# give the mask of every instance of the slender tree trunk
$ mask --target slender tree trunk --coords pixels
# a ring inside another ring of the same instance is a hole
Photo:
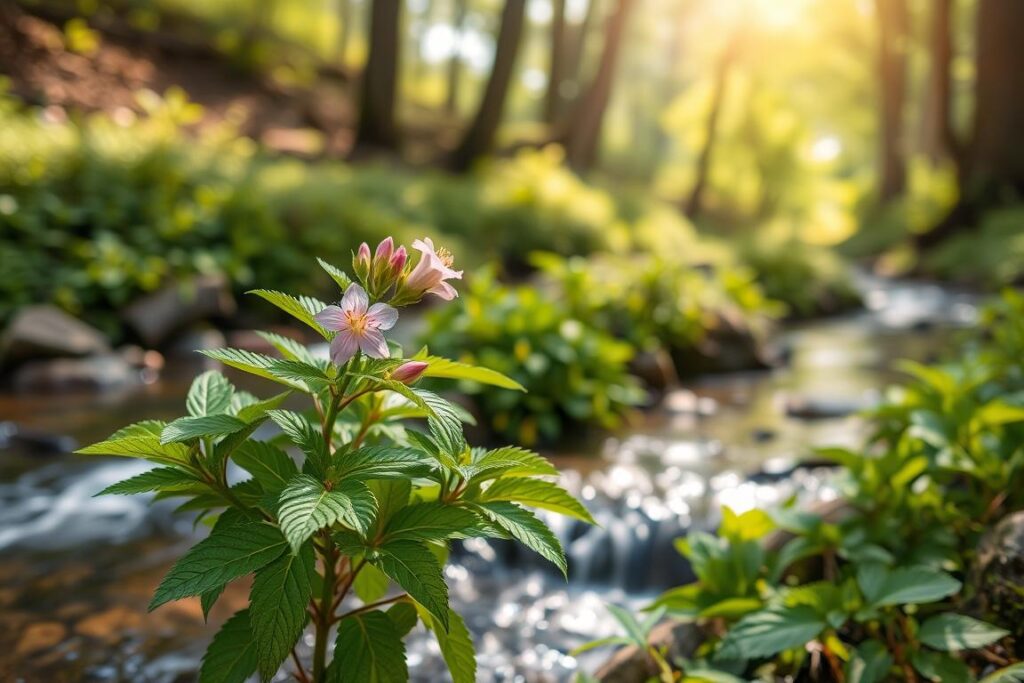
[[[1024,119],[1024,52],[1020,44],[1021,30],[1024,26],[1024,3],[1019,0],[978,0],[976,75],[974,87],[975,108],[970,143],[963,155],[965,164],[961,182],[960,200],[947,217],[935,228],[917,237],[916,242],[921,249],[931,247],[958,232],[973,228],[986,208],[1019,201],[1024,197],[1024,143],[1021,136],[1021,123]]]
[[[455,48],[448,62],[447,83],[447,98],[445,108],[448,113],[454,115],[458,110],[461,79],[461,56],[459,52],[465,27],[465,22],[469,0],[454,0],[454,10],[452,25],[456,41]]]
[[[586,9],[581,23],[571,32],[572,38],[567,41],[568,45],[565,63],[565,80],[571,81],[576,89],[574,96],[577,100],[582,90],[582,83],[586,80],[582,68],[582,64],[590,31],[596,15],[599,0],[588,0]]]
[[[949,158],[958,161],[959,152],[952,121],[952,92],[951,69],[954,52],[954,47],[952,35],[954,0],[933,0],[929,40],[930,46],[930,67],[927,97],[922,128],[922,150],[935,163]]]
[[[437,9],[437,2],[434,0],[427,0],[421,24],[414,41],[415,47],[414,63],[413,67],[414,81],[419,82],[426,78],[428,73],[428,66],[426,61],[422,55],[422,47],[425,36],[435,18],[435,14]]]
[[[360,107],[359,125],[356,143],[357,148],[380,148],[390,150],[398,150],[399,138],[395,115],[400,39],[399,35],[401,0],[374,0],[371,5],[369,54],[362,78],[362,93]]]
[[[502,14],[494,61],[484,94],[476,114],[460,144],[452,154],[450,164],[453,170],[464,171],[479,157],[490,151],[501,119],[521,41],[525,14],[526,0],[506,0]]]
[[[881,93],[879,198],[883,202],[891,200],[902,194],[906,185],[906,165],[903,130],[903,117],[906,94],[906,55],[909,24],[909,16],[906,0],[876,0],[876,9],[879,21],[879,74]]]
[[[577,103],[564,135],[567,162],[575,169],[581,171],[591,168],[596,161],[605,112],[609,103],[625,27],[635,0],[619,0],[614,13],[608,18],[605,31],[605,44],[598,70],[588,90]]]
[[[697,217],[703,209],[703,199],[709,179],[714,149],[717,142],[719,121],[724,102],[730,74],[738,49],[738,39],[734,38],[726,48],[719,60],[716,71],[709,112],[705,127],[705,140],[697,160],[695,181],[685,205],[684,212],[692,219]]]
[[[562,93],[564,77],[566,44],[566,22],[565,18],[566,0],[552,0],[553,10],[549,36],[549,77],[546,94],[544,109],[544,121],[550,125],[554,125],[561,116],[563,97]]]
[[[338,4],[338,15],[340,26],[337,48],[337,58],[338,62],[342,68],[347,67],[347,58],[348,48],[351,38],[351,31],[353,23],[353,15],[352,0],[337,0]]]

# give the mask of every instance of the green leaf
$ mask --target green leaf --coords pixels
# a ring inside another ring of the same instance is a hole
[[[172,568],[158,587],[149,607],[152,610],[167,602],[201,594],[269,564],[283,553],[288,544],[277,528],[260,521],[245,519],[231,524],[218,524],[210,536],[189,550]]]
[[[272,410],[267,412],[268,416],[275,422],[295,445],[306,455],[307,461],[315,474],[322,475],[326,471],[329,461],[328,449],[320,429],[302,415],[288,410]]]
[[[563,515],[575,518],[590,524],[597,524],[583,505],[562,488],[551,482],[545,480],[515,477],[498,479],[481,494],[480,501],[504,501],[520,503],[527,506],[545,509]]]
[[[319,529],[327,528],[338,522],[342,522],[351,528],[364,533],[373,520],[376,510],[376,502],[366,485],[357,481],[345,482],[329,491],[322,482],[308,475],[295,475],[282,492],[279,500],[278,517],[281,529],[294,551],[298,551],[299,547]]]
[[[475,506],[489,520],[505,532],[556,565],[562,572],[567,577],[567,563],[560,543],[548,527],[529,511],[524,509],[513,503],[501,501],[482,503]]]
[[[1009,635],[1008,631],[988,623],[963,615],[951,613],[941,613],[930,618],[921,625],[918,635],[921,642],[935,649],[947,651],[981,648]]]
[[[295,297],[278,291],[262,289],[256,289],[246,293],[257,295],[315,330],[326,339],[330,338],[328,332],[315,321],[314,317],[328,305],[314,298],[305,296]]]
[[[465,441],[462,429],[462,422],[458,412],[452,404],[432,392],[418,389],[412,390],[430,409],[433,414],[428,417],[428,425],[431,433],[441,451],[454,456],[460,454],[465,448]]]
[[[636,620],[630,612],[618,606],[611,604],[607,604],[606,608],[609,612],[621,626],[632,643],[643,649],[647,646],[647,638],[648,634]]]
[[[296,554],[286,553],[270,564],[256,572],[250,595],[250,608],[252,628],[257,644],[259,667],[263,680],[269,680],[277,671],[302,633],[308,619],[307,606],[312,595],[315,570],[315,555],[311,543],[305,543]]]
[[[135,437],[140,437],[159,436],[167,422],[156,420],[144,420],[121,428],[108,438],[107,441],[115,441]]]
[[[242,407],[237,411],[236,416],[244,422],[251,423],[262,420],[268,411],[276,408],[282,404],[287,397],[291,395],[291,391],[285,391],[263,400],[258,400]]]
[[[352,283],[351,278],[342,270],[332,265],[320,258],[317,258],[317,262],[339,287],[344,293]]]
[[[879,683],[885,679],[893,662],[893,658],[882,644],[874,640],[869,640],[858,645],[851,658],[847,663],[846,670],[847,683]]]
[[[159,436],[153,435],[146,436],[132,436],[100,442],[78,450],[75,453],[87,455],[101,455],[133,457],[165,465],[181,465],[188,462],[189,448],[181,444],[162,444]]]
[[[245,609],[239,612],[226,621],[213,639],[203,658],[199,676],[199,683],[243,683],[257,670],[257,657],[256,646],[251,627],[249,610]]]
[[[311,390],[303,383],[277,377],[267,369],[280,359],[242,349],[222,348],[219,349],[201,349],[200,353],[225,365],[287,386],[306,393]]]
[[[858,569],[858,582],[865,597],[870,604],[875,607],[904,604],[919,604],[933,602],[958,592],[962,583],[944,572],[934,569],[922,567],[899,568],[891,570],[877,563],[866,563]]]
[[[722,643],[721,655],[727,658],[750,659],[769,657],[787,649],[801,647],[818,636],[826,626],[824,620],[812,609],[806,606],[796,606],[770,609],[750,614],[739,621],[729,630]]]
[[[419,619],[418,606],[411,601],[403,600],[391,606],[387,611],[388,616],[392,619],[400,636],[404,638],[415,626]],[[374,569],[372,566],[368,565],[365,568]]]
[[[441,541],[465,535],[478,527],[479,519],[474,513],[465,508],[433,502],[427,502],[408,506],[398,511],[387,525],[385,535],[390,540]]]
[[[360,600],[368,604],[377,601],[385,596],[390,585],[390,579],[373,565],[367,563],[357,575],[353,583],[353,589]]]
[[[161,443],[165,444],[185,442],[200,438],[225,436],[244,429],[249,425],[237,418],[224,414],[218,414],[200,417],[184,417],[176,419],[164,427],[161,437]]]
[[[433,554],[424,544],[415,541],[400,540],[387,542],[380,547],[371,562],[406,591],[413,599],[429,611],[445,630],[449,629],[448,590],[443,578],[441,565]]]
[[[315,364],[316,360],[307,347],[299,341],[295,339],[271,332],[261,331],[256,331],[257,335],[270,344],[287,359],[313,364]]]
[[[251,474],[261,485],[266,493],[276,496],[285,488],[290,480],[298,473],[298,469],[292,459],[282,450],[264,442],[250,441],[245,442],[231,454],[231,458],[242,468]]]
[[[433,470],[434,460],[420,450],[393,446],[370,446],[361,448],[349,453],[339,452],[334,457],[334,478],[367,480],[374,479],[411,479],[426,476]]]
[[[919,650],[911,653],[910,659],[913,666],[919,673],[927,679],[938,683],[961,682],[971,681],[972,677],[969,669],[964,662],[948,654],[923,650]]]
[[[472,465],[468,468],[472,476],[478,481],[484,481],[499,476],[527,476],[531,475],[552,476],[558,475],[558,470],[546,459],[534,452],[518,447],[504,447],[493,450],[474,453],[474,459]]]
[[[292,360],[278,360],[268,366],[267,371],[276,377],[281,379],[302,382],[318,393],[334,382],[326,373],[325,367],[316,362],[310,363]]]
[[[476,669],[475,648],[469,632],[461,616],[449,608],[448,615],[449,629],[440,628],[434,617],[425,611],[420,614],[424,622],[436,636],[443,657],[451,675],[453,683],[473,683],[476,679]]]
[[[409,680],[403,641],[394,623],[385,612],[373,611],[347,617],[340,622],[335,645],[335,656],[327,672],[327,680],[331,683],[389,683]]]
[[[203,614],[204,621],[208,621],[209,614],[226,587],[227,583],[220,586],[213,588],[202,593],[200,597],[201,607]]]
[[[115,495],[129,495],[157,491],[170,491],[187,489],[200,482],[197,478],[190,474],[174,467],[160,467],[137,475],[109,486],[94,496],[117,494]]]
[[[190,416],[200,417],[224,413],[228,410],[234,392],[234,388],[222,373],[215,371],[207,371],[196,377],[189,390],[186,399],[186,408]]]
[[[413,359],[429,363],[423,376],[430,377],[472,381],[477,383],[525,392],[526,390],[521,384],[503,374],[490,369],[457,362],[441,357],[419,353]]]
[[[1024,683],[1024,663],[1018,663],[1003,668],[996,671],[983,678],[979,683]]]

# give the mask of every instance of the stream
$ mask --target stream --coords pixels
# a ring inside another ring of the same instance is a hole
[[[834,498],[829,468],[802,463],[817,445],[857,445],[865,426],[852,412],[873,404],[897,375],[894,359],[934,360],[953,345],[960,329],[972,325],[977,315],[975,298],[927,284],[882,281],[861,277],[867,308],[850,315],[788,327],[778,340],[787,350],[788,364],[774,371],[711,376],[673,391],[638,423],[580,453],[548,454],[561,469],[563,485],[583,499],[601,526],[594,527],[546,514],[570,559],[568,582],[532,554],[509,543],[471,539],[455,550],[447,574],[453,607],[464,616],[478,649],[478,681],[568,681],[579,668],[592,672],[611,652],[602,649],[576,659],[567,653],[584,642],[618,633],[603,604],[639,606],[662,590],[693,578],[672,542],[690,529],[715,529],[722,504],[739,511],[797,500],[803,504]],[[85,458],[69,454],[74,447],[101,439],[130,421],[176,417],[192,377],[201,364],[169,365],[159,381],[116,391],[59,396],[0,393],[0,480],[0,680],[33,682],[121,681],[163,683],[192,682],[206,644],[223,620],[246,605],[248,586],[242,580],[228,588],[205,624],[197,600],[179,601],[147,614],[146,603],[168,567],[201,535],[187,518],[172,516],[173,503],[152,503],[145,496],[92,498],[103,487],[147,469],[147,465],[123,459]],[[448,680],[436,643],[419,626],[406,642],[414,682]],[[26,434],[36,447],[24,448]]]

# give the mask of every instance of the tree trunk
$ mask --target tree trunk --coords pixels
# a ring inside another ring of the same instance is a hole
[[[347,67],[347,58],[348,48],[351,38],[351,30],[353,22],[353,15],[352,0],[337,0],[338,4],[338,16],[340,25],[337,49],[337,58],[338,62],[342,68]]]
[[[358,133],[356,143],[356,148],[379,148],[396,151],[400,143],[395,117],[395,111],[400,39],[399,34],[401,1],[397,0],[374,0],[371,7],[369,53],[363,74]]]
[[[459,51],[461,46],[467,10],[468,0],[454,0],[454,11],[452,25],[455,37],[455,48],[448,63],[447,82],[447,96],[445,108],[448,113],[454,115],[458,110],[458,104],[461,80],[461,56]]]
[[[550,29],[549,42],[549,71],[544,110],[544,121],[550,125],[556,124],[561,115],[563,98],[562,94],[564,75],[566,44],[566,25],[565,14],[566,0],[552,0],[553,10]]]
[[[730,73],[737,53],[739,42],[735,37],[726,48],[719,60],[716,72],[710,107],[706,124],[704,145],[698,157],[694,184],[683,211],[691,219],[696,218],[702,211],[703,196],[709,180],[713,153],[717,141],[718,124],[723,106]]]
[[[520,45],[524,22],[526,0],[506,0],[502,14],[494,61],[484,94],[476,114],[460,144],[451,156],[450,164],[453,170],[464,171],[479,157],[490,151],[500,122]]]
[[[879,23],[879,74],[881,94],[879,199],[883,202],[891,200],[903,193],[906,185],[906,164],[903,134],[903,117],[906,88],[907,44],[909,24],[909,17],[906,0],[875,0]]]
[[[586,11],[580,24],[571,32],[572,38],[568,43],[565,67],[565,80],[571,80],[576,90],[572,95],[578,100],[585,77],[582,68],[583,57],[586,51],[586,45],[596,13],[599,0],[588,0]]]
[[[609,102],[626,22],[635,0],[618,0],[617,7],[606,23],[604,48],[596,75],[587,91],[576,104],[564,136],[567,162],[575,169],[581,171],[591,168],[596,161],[605,112]]]
[[[954,0],[933,0],[929,40],[930,46],[930,67],[927,97],[922,128],[922,150],[935,163],[949,158],[959,165],[959,145],[956,138],[952,118],[952,92],[951,69],[954,53],[954,47],[952,35]]]
[[[978,5],[976,71],[974,90],[975,107],[970,144],[962,153],[963,171],[961,175],[960,199],[948,216],[933,229],[918,236],[915,241],[918,247],[926,249],[961,231],[973,228],[986,208],[1020,200],[1024,193],[1024,146],[1021,142],[1020,124],[1024,119],[1024,50],[1020,50],[1020,31],[1024,26],[1024,3],[1019,0],[980,0]]]

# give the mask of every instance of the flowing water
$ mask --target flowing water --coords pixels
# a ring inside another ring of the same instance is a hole
[[[531,554],[508,543],[472,540],[456,550],[447,571],[453,606],[464,615],[477,645],[480,681],[565,681],[580,667],[592,671],[608,653],[599,651],[578,661],[567,653],[586,641],[616,633],[603,604],[639,605],[662,589],[688,581],[692,576],[672,542],[692,528],[714,529],[722,504],[738,510],[778,504],[793,497],[803,502],[833,498],[828,469],[801,463],[817,445],[858,443],[864,425],[850,412],[871,404],[895,377],[894,358],[929,360],[950,347],[958,329],[974,322],[974,299],[931,286],[863,280],[868,309],[850,316],[790,328],[779,341],[788,348],[789,364],[772,372],[731,374],[696,382],[673,392],[639,424],[581,454],[550,454],[562,471],[563,484],[584,500],[601,526],[593,527],[548,516],[570,559],[570,575],[567,582]],[[144,606],[166,569],[201,533],[165,503],[151,504],[143,497],[92,497],[97,490],[146,468],[133,460],[81,458],[67,453],[76,444],[98,440],[132,420],[175,417],[197,366],[170,367],[159,382],[101,394],[53,396],[0,395],[0,442],[8,445],[0,454],[0,680],[35,682],[108,681],[172,682],[193,680],[202,652],[221,621],[246,603],[247,587],[240,581],[226,592],[205,625],[197,600],[179,601],[147,614]],[[415,630],[407,644],[414,681],[446,680],[437,646],[425,632]]]

